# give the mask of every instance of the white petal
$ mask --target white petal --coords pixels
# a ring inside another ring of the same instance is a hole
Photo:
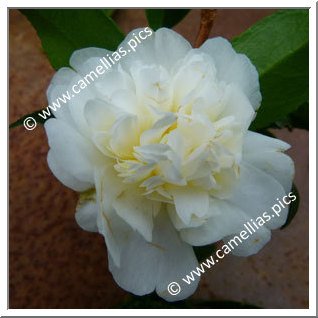
[[[240,123],[243,129],[246,131],[253,119],[255,113],[251,104],[247,98],[240,89],[239,89],[234,85],[228,85],[224,91],[223,102],[224,106],[223,110],[219,115],[218,120],[228,116],[234,116],[236,122]]]
[[[243,150],[244,154],[248,154],[250,153],[252,154],[256,152],[269,152],[278,151],[282,152],[288,150],[290,147],[290,145],[283,141],[279,139],[274,138],[254,132],[250,131],[247,131],[247,132],[244,139]]]
[[[137,193],[135,194],[128,190],[127,191],[123,191],[120,195],[116,197],[113,203],[113,207],[121,218],[130,225],[133,229],[138,231],[147,241],[152,241],[153,220],[153,216],[159,212],[160,206],[160,202],[153,201],[141,196],[141,193]]]
[[[103,206],[106,211],[111,207],[115,199],[125,190],[127,190],[127,186],[123,183],[121,178],[117,176],[117,172],[114,168],[115,160],[110,160],[105,162],[104,166],[95,169],[95,181],[97,192],[99,195],[99,200],[103,202]]]
[[[169,146],[164,144],[158,143],[159,144],[143,145],[145,146],[134,147],[136,154],[135,156],[141,161],[148,163],[157,163],[162,160],[167,160],[168,158],[168,152],[170,151],[170,147]]]
[[[97,225],[99,233],[103,235],[105,240],[106,245],[108,250],[108,256],[112,258],[113,261],[116,266],[120,266],[122,261],[122,257],[121,253],[124,242],[128,240],[132,232],[133,231],[129,225],[122,220],[112,208],[108,208],[107,213],[100,201],[98,201],[99,205],[99,210],[97,216]]]
[[[175,301],[189,297],[196,289],[199,281],[198,279],[190,285],[186,285],[181,279],[198,265],[195,255],[191,246],[181,241],[177,233],[171,224],[166,214],[161,211],[155,219],[155,224],[153,242],[146,242],[137,232],[127,235],[125,240],[121,246],[121,259],[120,266],[116,266],[110,256],[109,259],[109,266],[115,280],[122,288],[137,295],[144,295],[152,292],[155,288],[159,296],[169,301]],[[171,296],[167,290],[168,284],[173,281],[177,281],[182,287],[182,291],[179,295]]]
[[[143,237],[137,232],[130,230],[125,234],[124,239],[119,247],[120,253],[120,266],[115,263],[111,254],[108,255],[109,269],[118,285],[125,290],[139,296],[148,294],[154,291],[157,281],[159,262],[159,252],[157,247],[145,241]],[[124,221],[120,220],[123,224]]]
[[[204,146],[203,144],[207,143],[213,133],[209,127],[200,121],[196,120],[192,120],[190,121],[186,119],[178,117],[178,129],[182,134],[185,145],[184,146],[184,154],[186,157],[190,155],[194,149],[199,148],[203,150]]]
[[[155,122],[155,124],[149,129],[143,132],[140,137],[140,144],[141,146],[146,145],[157,143],[159,143],[162,138],[163,133],[176,121],[176,116],[172,113],[165,113],[164,117]]]
[[[142,31],[144,32],[144,28],[137,28],[127,34],[127,35],[123,41],[119,46],[127,51],[127,55],[124,56],[119,62],[123,69],[129,72],[132,65],[141,61],[145,65],[156,64],[156,60],[155,56],[156,56],[154,44],[154,33],[149,27],[148,35],[150,35],[139,43],[135,40],[135,36]],[[145,34],[142,35],[145,37]]]
[[[191,48],[191,46],[184,38],[174,31],[166,28],[161,28],[155,32],[148,28],[148,37],[138,43],[134,50],[129,45],[129,43],[134,45],[135,38],[140,32],[144,32],[142,28],[138,28],[129,33],[119,47],[123,47],[126,51],[130,50],[125,57],[120,60],[120,63],[124,69],[129,70],[132,65],[140,60],[145,65],[151,65],[155,64],[164,66],[168,70],[172,68],[176,64],[178,60],[184,57]],[[145,37],[147,35],[141,34]]]
[[[193,214],[189,223],[190,224],[185,224],[180,218],[178,215],[174,204],[167,204],[167,210],[169,214],[170,219],[176,229],[178,230],[186,228],[192,228],[199,227],[207,222],[207,219],[203,218],[199,218]]]
[[[83,134],[87,134],[88,130],[87,124],[83,115],[83,110],[87,101],[95,98],[94,92],[92,91],[92,87],[86,86],[85,89],[80,90],[79,85],[79,81],[82,80],[81,76],[68,68],[61,68],[55,75],[47,91],[47,95],[49,104],[53,109],[49,108],[56,118],[64,120],[71,126],[77,127]],[[75,86],[74,90],[79,91],[76,95],[72,89]]]
[[[191,50],[191,45],[186,39],[176,32],[170,29],[166,28],[159,28],[155,33],[155,50],[158,63],[164,66],[168,70],[173,68],[177,62],[185,56],[187,52]]]
[[[84,114],[84,107],[88,101],[102,96],[97,89],[97,84],[101,85],[108,73],[117,73],[117,65],[107,70],[104,74],[100,75],[96,70],[96,67],[103,65],[99,59],[113,52],[103,49],[91,47],[75,51],[70,58],[70,64],[78,73],[78,77],[75,83],[78,91],[84,84],[87,87],[82,88],[79,93],[73,95],[72,99],[68,102],[71,114],[82,133],[88,133],[89,129],[88,129]]]
[[[178,157],[180,161],[180,166],[184,157],[184,144],[183,137],[181,133],[177,128],[169,133],[167,143],[174,152]]]
[[[248,131],[244,139],[243,150],[243,158],[248,162],[257,168],[269,174],[282,184],[286,193],[290,191],[295,172],[294,164],[291,158],[281,152],[287,150],[291,147],[286,143],[280,140],[256,133]]]
[[[84,114],[84,110],[86,105],[88,101],[95,99],[96,95],[92,90],[91,87],[86,87],[85,89],[80,91],[81,92],[76,95],[74,95],[70,101],[68,103],[69,110],[72,118],[78,130],[79,131],[84,135],[88,137],[90,137],[90,130],[88,126],[87,121]]]
[[[209,55],[194,50],[190,50],[183,60],[177,63],[173,72],[174,76],[174,80],[173,84],[174,88],[174,104],[186,106],[192,104],[196,98],[202,97],[201,92],[206,88],[214,93],[207,96],[209,97],[217,95],[220,90],[217,82],[216,81],[216,70],[214,64]],[[213,103],[213,100],[209,101]]]
[[[73,70],[69,68],[63,67],[55,73],[47,90],[47,94],[48,104],[54,108],[54,105],[56,105],[56,112],[50,108],[50,112],[57,118],[62,119],[66,121],[71,125],[73,121],[69,108],[69,101],[65,104],[58,99],[63,98],[63,94],[67,94],[67,90],[71,88],[72,85],[76,84],[80,77]],[[60,107],[57,106],[60,105]]]
[[[269,230],[264,226],[259,228],[256,232],[249,236],[246,240],[242,239],[240,243],[236,238],[235,241],[236,241],[238,245],[237,245],[232,241],[234,243],[231,243],[234,248],[232,251],[233,255],[245,257],[255,254],[256,254],[270,241],[271,237],[271,231]],[[223,242],[227,244],[228,246],[228,241],[233,239],[233,236],[228,236],[223,239]]]
[[[131,230],[131,227],[120,219],[112,207],[113,200],[124,190],[124,184],[119,181],[112,164],[106,164],[103,168],[95,169],[95,176],[96,198],[98,203],[99,211],[97,217],[97,224],[99,231],[104,237],[109,252],[115,262],[119,267],[120,261],[120,245],[126,234],[126,232]]]
[[[181,240],[178,233],[172,225],[167,214],[161,211],[155,221],[155,225],[154,238],[153,242],[162,247],[159,252],[160,256],[159,263],[158,276],[156,288],[158,295],[168,301],[176,301],[184,299],[188,297],[194,293],[198,285],[200,279],[198,278],[189,285],[182,281],[183,278],[198,266],[198,262],[195,255],[192,247]],[[177,295],[172,295],[167,291],[167,287],[172,282],[177,282],[181,287],[181,292]]]
[[[94,131],[108,131],[116,119],[116,115],[119,113],[117,108],[107,103],[100,100],[89,100],[85,106],[84,110],[84,114],[88,124],[90,128]]]
[[[97,92],[95,88],[96,82],[101,80],[102,76],[96,74],[96,67],[102,63],[98,59],[105,54],[106,55],[109,51],[103,49],[93,48],[86,48],[74,52],[70,58],[70,65],[80,73],[77,73],[72,70],[67,68],[63,68],[58,71],[54,77],[47,92],[49,102],[50,102],[51,107],[57,98],[62,98],[64,93],[69,93],[70,101],[69,99],[65,105],[61,100],[59,101],[60,107],[54,114],[58,118],[66,118],[69,123],[74,122],[83,134],[88,134],[88,128],[84,117],[83,110],[88,100],[96,98]],[[91,74],[92,78],[90,77],[85,78],[86,74]],[[82,85],[87,85],[83,89]],[[93,76],[91,72],[95,72]]]
[[[200,177],[199,173],[201,173],[197,170],[206,170],[202,168],[206,162],[207,157],[208,153],[207,144],[203,144],[197,148],[184,160],[182,169],[183,173],[183,175],[188,178],[186,179],[188,180],[197,179],[195,178]]]
[[[70,58],[70,64],[74,70],[75,69],[78,72],[83,76],[90,73],[91,71],[95,70],[98,65],[102,63],[98,60],[101,58],[106,57],[107,59],[107,54],[111,55],[113,52],[108,50],[94,47],[88,47],[90,48],[86,48],[74,51]]]
[[[140,186],[141,187],[146,187],[147,189],[148,190],[156,187],[161,185],[165,183],[162,177],[158,176],[154,176],[145,180]]]
[[[109,146],[111,137],[109,133],[107,132],[97,132],[92,136],[92,140],[95,145],[104,155],[114,159],[116,158],[112,151],[111,151]]]
[[[51,119],[46,121],[44,125],[48,138],[49,145],[58,164],[81,181],[90,183],[94,183],[94,174],[93,167],[101,163],[102,158],[100,153],[89,140],[79,134],[79,133],[62,121],[57,119]]]
[[[294,178],[295,172],[294,163],[292,159],[284,153],[278,152],[257,152],[254,154],[245,155],[244,159],[249,163],[255,167],[270,175],[278,181],[283,187],[286,193],[288,193],[292,186],[292,182]]]
[[[140,62],[133,65],[130,70],[136,87],[136,96],[140,105],[145,105],[150,106],[167,111],[170,111],[172,106],[173,89],[171,85],[171,78],[167,70],[165,70],[162,66],[152,65],[148,66]]]
[[[89,190],[89,191],[82,193],[81,194],[78,202],[76,208],[75,218],[79,226],[83,229],[87,231],[96,232],[98,232],[97,221],[97,214],[99,210],[99,208],[96,199],[96,194],[95,190]]]
[[[198,49],[210,55],[214,61],[217,68],[218,78],[228,83],[234,83],[240,87],[249,99],[254,108],[256,109],[260,106],[261,98],[259,83],[258,73],[255,67],[248,58],[248,57],[242,54],[237,54],[228,40],[218,37],[217,38],[209,39]]]
[[[128,89],[119,89],[112,93],[110,103],[111,101],[111,104],[119,108],[124,111],[124,112],[133,114],[137,114],[138,110],[138,105],[136,97],[135,92]]]
[[[113,67],[111,71],[109,71],[103,74],[98,77],[98,81],[94,81],[94,87],[101,99],[105,100],[114,104],[113,102],[114,98],[117,94],[121,95],[125,92],[135,93],[135,84],[132,79],[130,75],[126,72],[119,66],[117,70]],[[134,107],[131,107],[132,102],[128,102],[128,105],[124,105],[123,109],[124,109],[128,112],[134,112]]]
[[[136,116],[130,115],[124,115],[117,120],[112,126],[110,130],[111,137],[110,141],[110,145],[112,149],[118,156],[126,157],[130,158],[133,151],[133,148],[139,144],[139,133],[138,120]]]
[[[272,212],[272,206],[277,203],[277,198],[281,199],[286,195],[283,187],[276,179],[260,170],[245,162],[241,167],[241,172],[239,180],[229,200],[234,205],[236,205],[252,218],[254,219],[262,215],[265,211],[274,216],[266,223],[266,227],[273,229],[279,228],[285,223],[288,212],[288,207],[282,210],[279,217],[274,215]]]
[[[89,189],[93,187],[93,183],[85,182],[81,181],[71,174],[68,170],[62,168],[64,167],[58,163],[54,156],[54,153],[50,149],[47,156],[47,159],[48,165],[52,172],[58,180],[66,186],[74,190],[75,191],[84,191]]]
[[[188,228],[180,230],[180,234],[183,240],[188,243],[195,246],[200,246],[210,244],[218,241],[222,239],[226,236],[239,232],[244,229],[244,223],[249,221],[249,217],[241,209],[234,205],[224,200],[212,199],[210,205],[210,209],[213,216],[207,219],[207,220],[202,226],[194,228]]]
[[[178,215],[185,224],[189,224],[193,213],[199,217],[204,216],[207,214],[209,206],[209,199],[207,191],[197,188],[189,186],[183,187],[172,187],[168,192],[172,194]]]

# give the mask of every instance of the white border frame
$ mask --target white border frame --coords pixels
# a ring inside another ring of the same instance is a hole
[[[8,208],[8,199],[7,186],[4,182],[8,176],[8,118],[1,116],[0,121],[0,126],[3,131],[1,135],[1,142],[3,149],[7,147],[7,159],[2,157],[1,183],[2,202],[6,202],[6,207],[1,214],[1,238],[0,242],[2,255],[6,255],[6,262],[2,259],[0,270],[1,279],[0,294],[0,316],[7,316],[120,316],[128,314],[132,316],[164,316],[168,315],[185,316],[224,316],[228,315],[237,316],[316,316],[316,195],[316,8],[316,1],[308,1],[278,0],[257,1],[257,5],[254,1],[243,0],[239,2],[223,0],[208,1],[195,1],[196,8],[210,8],[212,3],[214,8],[234,8],[238,4],[243,8],[310,8],[310,43],[310,52],[309,56],[310,66],[309,78],[310,96],[309,100],[310,110],[309,153],[309,194],[310,198],[309,207],[309,224],[310,234],[309,239],[310,263],[309,272],[309,309],[181,309],[129,309],[129,311],[125,309],[7,309],[8,300],[8,216],[5,212]],[[8,105],[8,57],[5,45],[9,41],[7,37],[8,31],[8,8],[35,7],[75,7],[82,2],[66,0],[57,0],[44,3],[38,0],[24,1],[18,0],[16,1],[5,1],[5,7],[1,6],[1,26],[2,64],[2,75],[1,96],[5,96]],[[159,7],[147,1],[134,1],[135,8]],[[180,2],[168,0],[163,0],[158,3],[162,7],[177,7]],[[105,1],[97,0],[90,0],[87,8],[96,7],[105,7]],[[129,9],[131,2],[118,0],[114,3],[117,8],[123,7]],[[188,0],[181,2],[184,8],[193,7],[194,2]],[[7,171],[4,170],[4,160],[6,163]],[[3,77],[7,72],[7,78]]]

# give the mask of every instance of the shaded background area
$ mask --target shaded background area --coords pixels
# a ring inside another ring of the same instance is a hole
[[[109,308],[115,306],[129,298],[129,294],[117,286],[108,270],[106,249],[103,237],[95,233],[85,232],[78,227],[74,218],[77,194],[60,183],[49,170],[46,160],[48,148],[44,127],[38,126],[34,131],[28,131],[22,126],[10,131],[9,142],[9,308]],[[288,228],[272,232],[272,240],[257,255],[246,258],[235,257],[230,255],[203,276],[197,292],[191,297],[209,300],[231,300],[247,302],[266,308],[308,308],[308,132],[303,130],[288,131],[284,129],[275,131],[276,136],[291,144],[293,148],[287,153],[294,159],[296,167],[296,177],[295,182],[301,197],[299,212]],[[24,115],[48,106],[45,93],[54,72],[41,48],[41,44],[35,31],[25,17],[16,10],[9,10],[9,118],[10,124]],[[229,39],[239,34],[258,21],[275,10],[249,9],[243,10],[219,9],[210,37],[221,36]],[[125,33],[136,27],[148,26],[144,10],[130,10],[117,10],[113,18]],[[194,44],[199,27],[200,10],[192,10],[181,23],[173,28]]]

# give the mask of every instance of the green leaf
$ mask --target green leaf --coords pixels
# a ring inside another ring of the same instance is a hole
[[[286,128],[291,131],[295,128],[304,129],[309,130],[309,106],[308,102],[306,102],[300,106],[297,110],[287,115],[276,121],[269,126],[264,129],[258,129],[256,130],[257,132],[263,134],[271,136],[269,135],[267,129],[270,128],[279,129]]]
[[[45,119],[38,115],[38,113],[41,113],[42,115],[42,109],[26,115],[21,118],[15,122],[9,125],[9,129],[20,126],[24,124],[24,120],[29,117],[33,117],[36,120],[37,124],[44,124],[46,120],[50,119],[55,117],[51,111],[51,115],[49,116]]]
[[[111,50],[115,50],[120,42],[124,39],[124,35],[111,18],[100,9],[22,9],[21,12],[25,15],[35,28],[50,61],[52,65],[55,69],[69,65],[69,59],[73,51],[87,47],[99,47]]]
[[[265,18],[253,26],[241,35],[232,40],[232,44],[236,51],[247,55],[256,67],[260,76],[260,84],[263,100],[257,116],[251,127],[253,130],[267,127],[272,123],[280,119],[294,111],[301,105],[308,101],[309,91],[309,14],[308,10],[302,9],[293,9],[289,10],[281,10]]]
[[[293,184],[291,192],[296,196],[296,200],[291,202],[291,203],[289,207],[289,211],[287,219],[285,223],[281,228],[282,229],[288,226],[291,222],[295,216],[298,211],[300,199],[299,193],[295,185],[296,184]]]
[[[309,130],[309,106],[308,102],[306,102],[300,106],[296,111],[291,113],[285,117],[278,121],[274,123],[273,128],[280,128],[287,127],[290,131],[294,128],[304,129]]]
[[[122,303],[114,308],[127,309],[189,309],[217,309],[250,309],[252,308],[257,309],[261,308],[256,306],[244,303],[233,301],[224,300],[220,301],[189,300],[191,299],[175,302],[167,302],[154,293],[149,295],[143,296],[138,296],[132,295],[126,302]]]
[[[101,9],[107,17],[111,17],[113,15],[116,10],[117,9]]]
[[[293,128],[297,128],[309,130],[309,103],[307,102],[303,104],[297,109],[297,111],[290,114],[288,120],[289,118],[289,125]]]
[[[191,9],[146,9],[146,14],[148,21],[150,27],[155,31],[160,28],[163,27],[171,28],[175,25],[179,23],[188,13]]]

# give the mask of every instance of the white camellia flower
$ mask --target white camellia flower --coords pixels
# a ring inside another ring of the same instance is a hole
[[[173,281],[179,281],[199,265],[192,247],[227,239],[240,231],[245,222],[260,215],[290,191],[294,172],[293,160],[282,152],[290,147],[285,142],[247,130],[261,102],[258,73],[246,55],[236,53],[225,38],[208,39],[199,49],[193,49],[183,37],[171,30],[162,27],[138,45],[135,52],[131,52],[55,113],[56,118],[48,120],[45,124],[49,145],[48,164],[55,176],[65,185],[81,193],[75,216],[78,223],[84,230],[100,232],[104,237],[108,250],[109,269],[120,287],[137,295],[143,295],[156,291],[164,300],[173,301],[189,297],[197,289],[198,281],[183,287],[178,295],[172,296],[167,291],[167,285]],[[74,52],[70,60],[71,68],[62,68],[55,75],[47,92],[49,104],[98,66],[101,58],[113,52],[97,48],[86,48]],[[232,253],[244,257],[256,253],[270,240],[271,229],[276,229],[285,223],[287,215],[287,208],[280,216],[272,219]],[[143,29],[137,29],[128,34],[121,46],[125,46],[128,40]]]

